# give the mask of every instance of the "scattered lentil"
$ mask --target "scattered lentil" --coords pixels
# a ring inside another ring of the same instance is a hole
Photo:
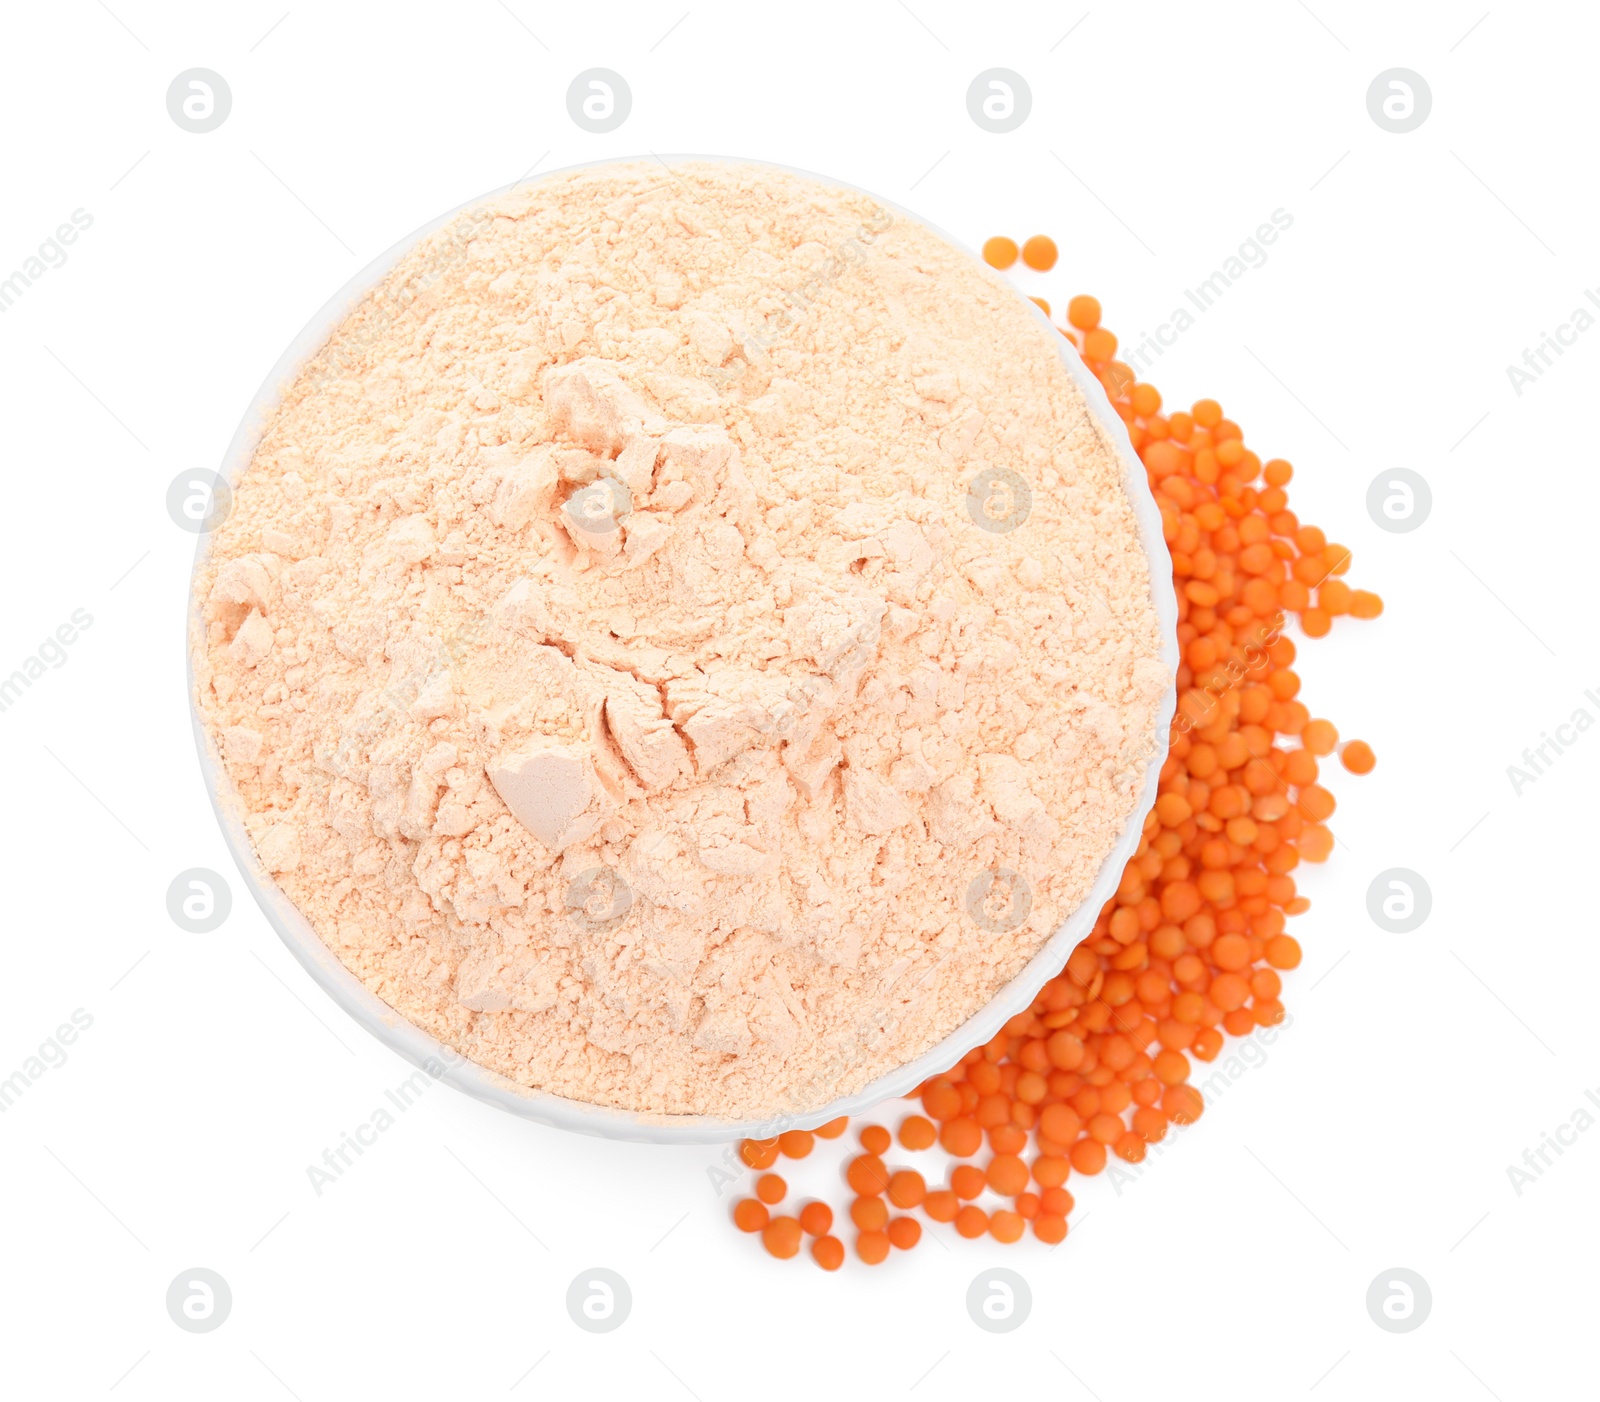
[[[982,249],[983,259],[991,266],[1002,271],[1011,268],[1016,263],[1019,250],[1014,240],[1004,236],[996,236],[986,241]]]
[[[790,1258],[798,1254],[802,1236],[800,1223],[794,1218],[785,1216],[772,1219],[762,1232],[763,1244],[772,1255],[781,1259]]]
[[[798,1219],[802,1229],[807,1235],[822,1237],[830,1232],[833,1222],[833,1211],[829,1205],[820,1201],[810,1201],[802,1208]]]
[[[1036,235],[1027,239],[1021,249],[1022,261],[1030,268],[1040,271],[1050,271],[1055,265],[1058,258],[1057,246],[1052,239],[1045,235]]]
[[[1291,463],[1259,458],[1213,398],[1164,414],[1160,392],[1114,360],[1117,338],[1100,325],[1101,303],[1081,294],[1069,300],[1063,332],[1105,389],[1145,467],[1161,515],[1178,593],[1179,703],[1155,803],[1116,894],[1062,969],[998,1035],[913,1092],[923,1111],[901,1121],[898,1143],[913,1152],[939,1145],[956,1159],[973,1159],[989,1144],[988,1164],[958,1163],[946,1188],[928,1190],[921,1172],[884,1166],[893,1141],[885,1126],[867,1124],[846,1170],[859,1259],[873,1265],[921,1240],[921,1225],[909,1215],[889,1219],[889,1204],[953,1226],[962,1237],[1017,1242],[1028,1228],[1047,1246],[1064,1242],[1074,1204],[1068,1177],[1103,1171],[1110,1153],[1135,1163],[1174,1126],[1192,1124],[1204,1111],[1203,1095],[1189,1081],[1192,1057],[1206,1063],[1219,1056],[1225,1040],[1283,1020],[1281,976],[1301,964],[1302,952],[1285,921],[1309,908],[1291,876],[1300,863],[1330,856],[1335,796],[1319,783],[1319,760],[1336,753],[1347,771],[1362,776],[1376,766],[1371,746],[1312,716],[1300,699],[1295,644],[1283,631],[1290,614],[1306,637],[1325,636],[1338,618],[1375,619],[1384,611],[1380,596],[1344,583],[1352,556],[1287,509]],[[764,1203],[745,1198],[734,1208],[734,1221],[779,1257],[797,1254],[801,1228],[817,1236],[811,1254],[825,1270],[837,1270],[844,1256],[825,1203],[809,1203],[800,1217],[767,1219]],[[743,1141],[739,1157],[755,1171],[810,1151],[810,1137],[791,1132],[775,1140]],[[1057,260],[1054,242],[1035,235],[1019,250],[1027,267],[1047,271]],[[999,236],[984,243],[983,259],[998,270],[1013,267],[1020,253],[1014,240]],[[975,1201],[988,1193],[1013,1202],[990,1212]],[[813,1133],[835,1139],[848,1123],[841,1117]]]

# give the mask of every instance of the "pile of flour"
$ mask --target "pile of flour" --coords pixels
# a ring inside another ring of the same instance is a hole
[[[204,629],[193,641],[198,698],[262,861],[330,948],[382,1000],[447,1045],[522,1085],[638,1112],[753,1117],[817,1108],[926,1050],[981,1008],[1081,902],[1135,803],[1158,703],[1167,685],[1148,573],[1118,462],[1027,303],[975,260],[865,196],[757,166],[632,163],[551,177],[490,200],[419,243],[285,390],[195,580]]]

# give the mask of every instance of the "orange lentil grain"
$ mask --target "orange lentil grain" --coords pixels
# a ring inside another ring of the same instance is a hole
[[[1089,331],[1098,326],[1101,314],[1101,305],[1097,299],[1089,295],[1079,294],[1070,300],[1068,306],[1068,321],[1071,326],[1081,331]]]
[[[1128,1131],[1121,1136],[1112,1147],[1115,1154],[1126,1161],[1137,1163],[1144,1159],[1147,1151],[1145,1139],[1134,1131]]]
[[[960,1164],[952,1170],[950,1184],[957,1197],[966,1200],[975,1199],[983,1193],[988,1182],[984,1171],[972,1164]]]
[[[1065,1240],[1068,1230],[1066,1217],[1057,1215],[1042,1213],[1033,1220],[1032,1226],[1034,1234],[1040,1241],[1050,1245],[1055,1245]]]
[[[989,1226],[990,1234],[998,1241],[1009,1244],[1020,1240],[1026,1228],[1026,1220],[1018,1213],[1011,1210],[1001,1209],[990,1215]]]
[[[850,1206],[850,1217],[855,1226],[862,1231],[880,1231],[887,1223],[889,1214],[887,1206],[881,1197],[857,1197]]]
[[[1028,1141],[1028,1130],[1018,1123],[1013,1122],[996,1126],[989,1131],[989,1144],[996,1154],[1019,1154],[1026,1148]]]
[[[957,1117],[961,1111],[961,1096],[954,1086],[947,1084],[937,1084],[923,1091],[922,1097],[923,1107],[928,1117],[935,1121],[946,1122]]]
[[[1370,773],[1375,766],[1375,756],[1371,748],[1366,742],[1359,740],[1351,740],[1343,746],[1340,753],[1341,762],[1349,772],[1359,775]]]
[[[1079,1172],[1089,1175],[1098,1174],[1106,1165],[1106,1148],[1104,1143],[1093,1139],[1081,1139],[1072,1146],[1069,1156],[1073,1168]]]
[[[1003,1196],[1014,1196],[1026,1190],[1029,1179],[1029,1168],[1019,1156],[1004,1154],[992,1158],[985,1173],[989,1187]]]
[[[1115,354],[1117,347],[1117,338],[1103,328],[1097,327],[1085,333],[1083,351],[1085,359],[1092,362],[1109,362]]]
[[[1025,241],[1021,249],[1022,260],[1028,267],[1038,271],[1050,271],[1055,265],[1058,258],[1057,246],[1052,239],[1044,235],[1034,235]]]
[[[959,1235],[971,1239],[984,1235],[988,1227],[988,1215],[982,1208],[969,1204],[960,1208],[954,1219],[955,1228]]]
[[[866,1264],[873,1265],[881,1264],[889,1255],[891,1246],[890,1237],[884,1232],[879,1230],[863,1231],[857,1236],[855,1245],[858,1257]]]
[[[909,1250],[916,1246],[921,1239],[922,1231],[920,1223],[914,1218],[907,1216],[900,1216],[891,1220],[886,1229],[886,1234],[892,1246],[902,1250]]]
[[[1162,1050],[1155,1059],[1154,1072],[1157,1079],[1166,1086],[1175,1086],[1187,1080],[1190,1070],[1188,1059],[1181,1051],[1171,1050]]]
[[[1002,271],[1011,268],[1017,261],[1019,250],[1014,240],[1004,236],[996,236],[987,240],[982,247],[982,257],[991,267]]]
[[[767,1225],[770,1219],[768,1208],[764,1203],[752,1198],[745,1198],[734,1204],[733,1219],[739,1230],[749,1233],[761,1232]]]
[[[843,1244],[839,1239],[830,1235],[824,1235],[814,1241],[811,1248],[812,1257],[820,1267],[827,1271],[836,1271],[842,1266],[845,1256]]]
[[[1192,1123],[1198,1119],[1203,1109],[1203,1101],[1199,1091],[1189,1084],[1171,1086],[1163,1095],[1162,1108],[1172,1122],[1181,1125]]]
[[[1087,1142],[1107,1146],[1115,1142],[1122,1132],[1122,1121],[1118,1115],[1105,1111],[1101,1111],[1091,1117],[1087,1127],[1091,1138]]]
[[[940,1131],[940,1143],[948,1152],[957,1157],[969,1157],[977,1152],[983,1141],[983,1133],[976,1121],[966,1118],[947,1120]]]
[[[801,1159],[810,1154],[814,1145],[813,1134],[808,1131],[787,1131],[778,1137],[779,1150],[784,1156],[795,1159]]]
[[[922,1174],[914,1170],[901,1170],[894,1173],[889,1180],[887,1191],[888,1200],[897,1207],[908,1209],[915,1208],[924,1201],[927,1191]]]
[[[802,1230],[808,1235],[819,1237],[824,1236],[831,1230],[834,1215],[831,1207],[826,1203],[819,1201],[810,1201],[802,1208],[798,1217]]]
[[[1290,935],[1280,934],[1267,941],[1265,949],[1265,956],[1268,962],[1273,968],[1287,970],[1296,968],[1301,961],[1302,953],[1299,943]]]
[[[1068,1159],[1061,1155],[1050,1154],[1041,1156],[1034,1161],[1031,1171],[1035,1181],[1043,1188],[1057,1187],[1066,1182],[1071,1170],[1071,1165]]]
[[[1301,730],[1301,740],[1306,749],[1315,755],[1322,756],[1332,753],[1338,741],[1338,732],[1332,724],[1325,720],[1312,720]]]
[[[861,1131],[860,1140],[863,1148],[867,1153],[880,1156],[888,1152],[892,1142],[888,1130],[881,1125],[866,1125]]]
[[[778,1142],[776,1138],[767,1140],[742,1140],[739,1149],[739,1156],[748,1168],[758,1170],[768,1168],[776,1161],[778,1154]]]
[[[1315,862],[1326,861],[1333,851],[1334,839],[1330,830],[1323,825],[1314,823],[1305,825],[1297,841],[1298,854],[1305,860]]]
[[[1044,1190],[1040,1195],[1041,1201],[1041,1213],[1057,1215],[1065,1217],[1071,1213],[1075,1204],[1072,1194],[1063,1188],[1058,1187]]]
[[[881,1158],[870,1153],[860,1155],[852,1160],[846,1170],[846,1181],[853,1191],[862,1197],[880,1194],[886,1189],[889,1179],[889,1174]]]
[[[797,1255],[801,1244],[802,1234],[800,1223],[795,1218],[785,1216],[772,1219],[762,1231],[763,1244],[769,1253],[781,1259],[787,1259]]]

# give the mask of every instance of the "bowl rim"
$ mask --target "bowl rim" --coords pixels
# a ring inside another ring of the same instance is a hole
[[[862,195],[899,217],[921,225],[982,267],[995,283],[1026,302],[1031,313],[1053,335],[1060,360],[1085,400],[1091,420],[1121,462],[1123,482],[1147,560],[1151,597],[1160,629],[1160,656],[1172,677],[1154,709],[1143,787],[1086,896],[1021,969],[992,998],[932,1047],[817,1111],[738,1120],[634,1111],[577,1100],[521,1085],[446,1046],[370,991],[326,945],[260,861],[245,827],[243,808],[200,709],[194,660],[206,637],[196,583],[210,551],[212,532],[199,533],[189,584],[186,671],[190,710],[202,777],[230,854],[268,922],[308,974],[341,1009],[385,1045],[433,1078],[511,1114],[557,1128],[634,1142],[715,1144],[814,1127],[904,1096],[995,1035],[1008,1019],[1024,1010],[1092,928],[1099,911],[1115,892],[1153,806],[1176,704],[1177,604],[1161,517],[1123,420],[1114,411],[1104,388],[1044,312],[957,238],[904,207],[845,181],[783,164],[735,156],[650,153],[583,162],[522,179],[466,201],[416,229],[365,265],[325,302],[284,350],[244,412],[223,456],[220,475],[233,489],[287,391],[303,367],[347,318],[422,239],[444,228],[464,212],[545,180],[609,167],[658,161],[671,172],[671,162],[719,164],[780,172]]]

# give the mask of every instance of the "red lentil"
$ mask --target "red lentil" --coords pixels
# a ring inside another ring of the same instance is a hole
[[[1057,246],[1052,239],[1045,235],[1034,235],[1026,240],[1021,248],[1022,261],[1030,268],[1040,271],[1050,271],[1055,265],[1058,258]]]
[[[1099,1174],[1112,1154],[1135,1163],[1174,1126],[1192,1124],[1205,1110],[1189,1060],[1213,1061],[1225,1040],[1283,1020],[1281,974],[1300,965],[1303,952],[1285,922],[1310,907],[1292,877],[1299,864],[1331,856],[1334,795],[1320,783],[1318,760],[1337,754],[1345,770],[1361,776],[1376,766],[1372,748],[1311,714],[1299,697],[1296,644],[1284,631],[1291,615],[1306,638],[1382,614],[1382,598],[1345,582],[1352,555],[1287,509],[1293,467],[1282,458],[1261,461],[1213,398],[1164,413],[1160,393],[1114,359],[1117,345],[1093,296],[1071,297],[1062,332],[1104,387],[1144,465],[1161,516],[1178,595],[1179,701],[1156,800],[1117,893],[1061,971],[999,1035],[914,1091],[922,1111],[901,1121],[898,1143],[913,1152],[939,1145],[957,1160],[973,1159],[989,1144],[987,1164],[957,1163],[946,1188],[928,1189],[921,1173],[884,1164],[894,1141],[886,1127],[868,1123],[846,1171],[859,1259],[873,1265],[921,1240],[922,1226],[913,1216],[889,1217],[889,1204],[953,1226],[962,1237],[1017,1242],[1028,1228],[1047,1246],[1064,1242],[1075,1200],[1065,1186],[1072,1173]],[[781,1258],[798,1254],[802,1231],[814,1237],[812,1256],[824,1270],[837,1270],[844,1256],[828,1205],[811,1201],[796,1218],[767,1216],[787,1186],[770,1172],[734,1207],[734,1222]],[[739,1145],[739,1158],[756,1172],[812,1151],[812,1136],[837,1139],[849,1122],[843,1117],[817,1129]],[[1057,247],[1043,235],[1018,244],[1002,235],[984,243],[983,259],[997,269],[1054,267]],[[1012,1201],[989,1210],[977,1200],[991,1196]]]

